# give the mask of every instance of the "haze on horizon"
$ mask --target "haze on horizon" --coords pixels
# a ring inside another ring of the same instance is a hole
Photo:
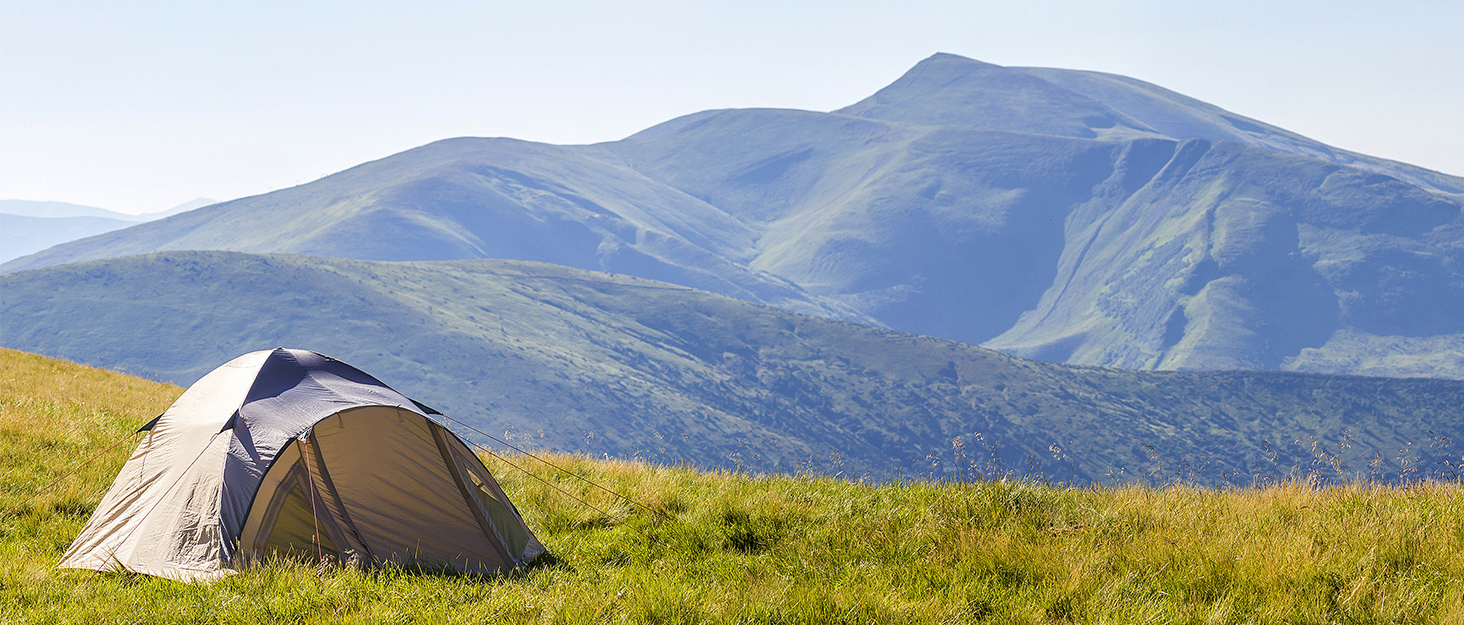
[[[1133,1],[1099,7],[1073,0],[1039,3],[922,2],[894,7],[877,2],[777,4],[765,1],[688,5],[666,2],[582,6],[573,2],[442,3],[411,7],[382,2],[326,2],[303,6],[271,0],[220,7],[168,0],[123,4],[0,0],[0,197],[86,204],[134,214],[160,210],[202,196],[226,200],[288,187],[439,139],[458,136],[504,136],[553,143],[590,143],[618,139],[667,119],[711,108],[772,107],[827,111],[858,102],[934,52],[947,52],[997,64],[1104,71],[1144,80],[1341,148],[1464,176],[1464,118],[1455,111],[1464,97],[1464,3],[1432,0],[1387,6],[1351,0],[1321,5],[1310,3]]]

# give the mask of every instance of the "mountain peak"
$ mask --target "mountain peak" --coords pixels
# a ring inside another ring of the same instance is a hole
[[[1002,68],[1002,66],[981,61],[955,54],[943,52],[938,52],[916,64],[912,69],[940,64],[959,64],[971,68]]]
[[[1084,138],[1129,138],[1158,135],[1152,129],[1103,103],[1021,70],[983,62],[948,53],[938,53],[921,61],[894,82],[870,97],[834,113],[853,116],[930,126],[965,126],[985,129]]]

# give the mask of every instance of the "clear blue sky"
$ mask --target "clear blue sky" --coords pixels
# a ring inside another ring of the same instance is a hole
[[[830,110],[855,102],[892,81],[917,61],[940,50],[998,64],[1096,70],[1133,76],[1341,147],[1464,176],[1464,1],[1382,2],[1376,0],[1028,2],[949,1],[529,2],[278,2],[0,0],[0,198],[67,201],[134,213],[161,210],[200,196],[224,200],[287,187],[434,140],[456,136],[504,136],[555,143],[587,143],[617,139],[666,119],[708,108],[775,107]]]

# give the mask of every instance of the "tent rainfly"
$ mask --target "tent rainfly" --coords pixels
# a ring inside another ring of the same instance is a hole
[[[523,565],[545,551],[484,465],[456,435],[426,416],[431,411],[350,365],[310,351],[280,348],[241,355],[198,380],[162,415],[142,428],[148,431],[59,565],[64,568],[119,569],[185,581],[205,581],[228,575],[246,563],[279,554],[333,558],[365,564],[419,564],[470,573],[490,573]]]

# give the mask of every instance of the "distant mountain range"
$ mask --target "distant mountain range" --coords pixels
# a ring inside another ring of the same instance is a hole
[[[1152,372],[1072,366],[1026,360],[967,344],[807,316],[664,283],[531,262],[491,260],[391,263],[289,255],[254,255],[226,252],[166,252],[0,275],[0,335],[4,345],[186,385],[234,355],[280,345],[313,349],[357,365],[410,396],[521,445],[749,470],[820,471],[852,477],[950,476],[958,465],[965,471],[1032,473],[1078,483],[1156,480],[1238,485],[1295,474],[1390,476],[1459,454],[1445,436],[1464,427],[1464,380],[1370,378],[1270,372]]]
[[[164,211],[137,215],[126,214],[95,207],[50,201],[0,200],[0,263],[40,251],[59,244],[128,227],[138,223],[162,218],[215,203],[212,199],[200,198]]]
[[[769,109],[706,111],[666,122],[621,141],[587,146],[556,146],[505,139],[451,139],[416,148],[294,188],[225,203],[63,245],[2,265],[8,272],[166,250],[198,249],[294,253],[373,260],[520,259],[667,281],[790,310],[943,337],[1043,360],[1140,369],[1262,369],[1464,378],[1464,179],[1400,163],[1347,152],[1134,79],[1092,72],[1001,67],[941,53],[923,61],[883,91],[831,113]]]

